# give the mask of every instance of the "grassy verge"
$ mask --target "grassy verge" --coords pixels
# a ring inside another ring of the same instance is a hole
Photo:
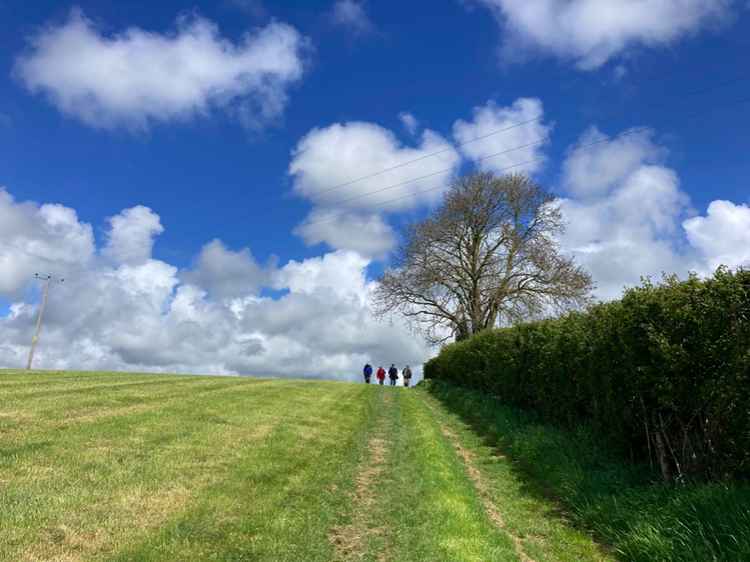
[[[490,396],[432,382],[421,387],[468,426],[481,439],[469,444],[480,455],[492,450],[509,458],[513,477],[524,485],[515,491],[504,484],[499,494],[506,498],[516,495],[522,502],[510,501],[509,505],[525,504],[535,512],[534,503],[554,499],[562,509],[562,514],[580,528],[589,530],[610,547],[613,554],[622,559],[636,561],[750,561],[750,485],[696,484],[675,488],[652,483],[649,470],[624,464],[584,428],[572,433],[537,423],[533,417],[504,406]],[[505,467],[494,471],[493,481],[505,483]],[[524,517],[513,517],[518,532],[524,534]],[[541,552],[534,555],[543,560]],[[562,544],[558,539],[551,544]]]

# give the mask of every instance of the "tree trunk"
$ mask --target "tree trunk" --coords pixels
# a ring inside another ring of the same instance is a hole
[[[654,443],[657,457],[661,471],[662,477],[665,482],[670,482],[672,479],[672,472],[668,457],[666,446],[661,431],[661,430],[654,430]]]
[[[468,339],[472,335],[466,323],[467,322],[461,322],[456,326],[455,330],[455,341],[462,341]]]

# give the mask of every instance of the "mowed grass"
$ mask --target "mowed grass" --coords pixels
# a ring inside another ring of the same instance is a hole
[[[467,456],[477,438],[448,415],[441,404],[422,391],[332,382],[186,376],[97,373],[31,373],[0,371],[0,560],[216,560],[321,561],[336,560],[411,561],[599,560],[607,557],[586,535],[571,527],[541,500],[525,497],[514,474],[508,470],[486,471],[486,458]]]
[[[335,490],[347,489],[372,408],[362,386],[254,379],[96,374],[37,374],[33,375],[3,375],[0,384],[0,517],[4,526],[0,538],[0,558],[7,560],[88,560],[93,559],[160,560],[216,559],[221,560],[330,560],[328,532],[348,498]]]

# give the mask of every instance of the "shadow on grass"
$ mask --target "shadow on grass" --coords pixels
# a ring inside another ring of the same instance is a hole
[[[750,561],[750,486],[746,483],[699,483],[675,487],[659,483],[648,467],[627,464],[583,426],[575,430],[564,430],[542,423],[533,416],[501,404],[495,397],[433,381],[428,381],[420,386],[441,402],[445,408],[458,416],[483,438],[485,444],[509,458],[527,493],[554,500],[565,519],[591,532],[619,558],[634,561]]]

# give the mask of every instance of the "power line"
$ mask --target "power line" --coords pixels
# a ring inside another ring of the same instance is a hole
[[[588,144],[578,146],[577,149],[585,149],[589,147],[611,141],[617,138],[634,134],[649,129],[646,127],[638,127],[640,128],[630,129],[614,137],[602,139]],[[380,202],[379,206],[396,201],[444,188],[443,184],[428,189],[414,192]],[[523,166],[544,161],[545,156],[520,162],[494,171],[501,173]],[[404,183],[410,183],[440,174],[445,174],[454,170],[451,168],[410,180]],[[328,222],[332,222],[332,218],[323,220],[302,223],[306,226]],[[363,196],[367,196],[384,191],[399,185],[363,194]],[[475,161],[485,160],[503,153],[496,153]]]
[[[348,202],[402,186],[431,177],[452,172],[453,167],[408,180],[404,182],[355,196],[337,203]],[[591,147],[645,131],[652,130],[648,125],[629,129],[614,136],[584,144],[580,144],[575,147],[576,150],[584,150]],[[414,192],[380,202],[377,206],[381,207],[385,204],[444,188],[443,184],[428,189]],[[713,112],[717,109],[731,106],[744,104],[750,102],[750,98],[745,98],[720,106],[715,106],[708,111],[696,112],[686,118],[691,118]],[[477,159],[473,162],[481,162],[506,153],[533,145],[545,142],[548,139],[539,139],[533,143],[516,147]],[[506,172],[519,167],[544,161],[546,157],[540,157],[494,170],[499,173]],[[339,219],[324,219],[317,221],[303,222],[305,226],[332,222]]]
[[[448,146],[444,148],[372,173],[349,180],[329,187],[317,192],[317,195],[328,193],[383,174],[426,159],[499,134],[525,125],[540,121],[544,118],[543,113],[533,118],[523,121],[514,123],[505,127],[460,143],[452,143]],[[687,92],[681,93],[681,99],[709,92],[750,78],[750,75],[744,74],[721,82],[716,83],[711,86]],[[655,104],[648,106],[650,110],[671,105],[663,101],[663,103]],[[295,156],[303,154],[310,149],[306,148],[296,154]]]
[[[341,204],[364,197],[372,195],[424,179],[453,171],[453,167],[451,167],[407,180],[382,188],[362,194],[356,195],[346,199],[336,202]],[[549,140],[548,136],[527,144],[511,148],[476,159],[475,162],[479,162],[493,158],[508,153],[543,144]]]
[[[319,193],[325,193],[345,187],[364,180],[369,179],[388,172],[423,160],[455,149],[490,137],[524,125],[539,121],[545,116],[541,115],[521,122],[517,122],[501,129],[498,129],[486,134],[461,143],[451,144],[447,147],[398,164],[382,170],[335,185],[318,192]]]

